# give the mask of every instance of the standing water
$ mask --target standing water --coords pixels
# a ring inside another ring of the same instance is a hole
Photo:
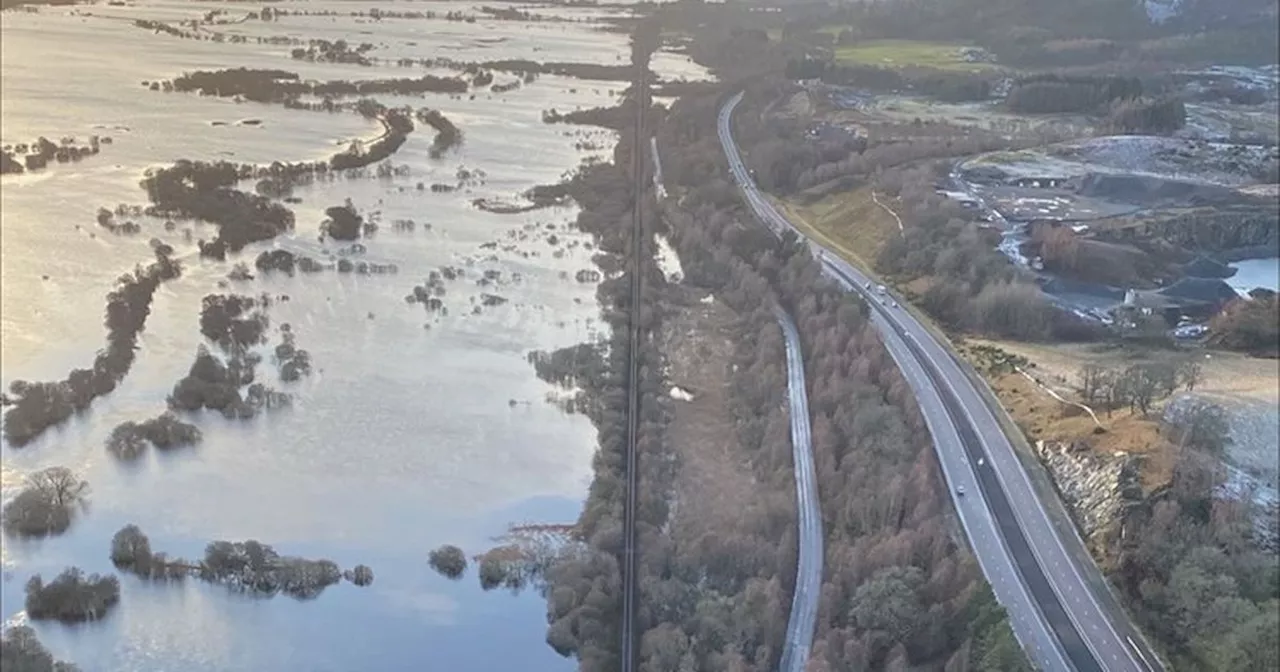
[[[481,591],[473,568],[457,583],[439,576],[427,564],[428,551],[447,542],[480,554],[512,523],[574,521],[589,483],[596,434],[585,417],[564,414],[546,400],[551,388],[535,378],[526,353],[606,338],[590,284],[574,278],[592,263],[587,237],[567,227],[577,212],[572,205],[497,215],[474,207],[476,199],[514,201],[530,186],[554,183],[589,156],[605,157],[616,138],[599,128],[544,124],[541,112],[613,105],[625,84],[546,75],[504,93],[477,86],[465,95],[386,96],[380,103],[439,109],[464,132],[463,146],[436,159],[429,155],[432,131],[423,124],[389,160],[408,174],[340,179],[295,189],[296,230],[220,261],[199,258],[193,240],[213,237],[213,225],[182,221],[174,232],[143,216],[139,235],[113,236],[94,222],[98,207],[146,203],[138,184],[144,170],[182,159],[262,163],[321,159],[380,129],[353,113],[324,114],[141,87],[194,69],[280,68],[317,80],[417,77],[423,70],[291,60],[289,45],[257,43],[257,36],[370,42],[378,59],[447,57],[459,61],[514,59],[619,65],[628,57],[626,35],[598,30],[607,11],[553,7],[546,13],[573,21],[446,21],[445,13],[477,14],[472,4],[439,2],[413,6],[441,18],[359,19],[372,2],[284,2],[282,9],[334,13],[214,26],[247,42],[186,40],[133,26],[135,18],[176,24],[221,9],[233,20],[258,7],[171,1],[3,12],[3,144],[95,135],[114,138],[97,156],[3,179],[1,202],[0,359],[4,380],[61,380],[104,347],[103,299],[119,275],[148,260],[153,236],[175,247],[185,273],[156,292],[131,372],[114,392],[25,447],[1,446],[3,498],[12,499],[26,474],[50,466],[68,466],[91,483],[90,505],[64,534],[36,541],[5,538],[0,553],[5,575],[0,609],[9,624],[25,621],[22,586],[33,573],[51,577],[72,564],[90,572],[113,572],[107,553],[113,532],[131,522],[150,535],[152,549],[198,559],[208,541],[258,539],[285,554],[372,566],[377,579],[366,589],[341,582],[311,601],[257,598],[194,581],[165,585],[121,575],[121,602],[101,621],[76,626],[31,622],[52,654],[90,671],[567,670],[574,666],[545,645],[545,602],[534,592]],[[201,299],[210,293],[281,295],[269,310],[273,329],[287,322],[313,358],[314,374],[295,383],[280,383],[268,358],[258,372],[294,396],[293,408],[241,422],[208,411],[187,416],[205,435],[200,445],[121,464],[106,452],[103,442],[116,424],[157,416],[203,340],[198,328]],[[273,247],[321,258],[338,247],[316,240],[324,209],[347,200],[383,222],[361,259],[398,265],[398,275],[260,274],[253,281],[225,283],[230,267]],[[450,313],[435,316],[403,297],[444,265],[466,270],[442,298]],[[436,193],[417,184],[454,183],[461,167],[485,176],[456,192]],[[668,54],[664,74],[687,77],[690,65]],[[479,310],[483,291],[509,300]],[[395,220],[414,220],[412,232],[389,226]],[[516,75],[495,73],[495,83],[512,83]]]

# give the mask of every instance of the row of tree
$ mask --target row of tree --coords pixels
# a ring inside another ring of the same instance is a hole
[[[92,369],[74,369],[64,381],[46,382],[13,381],[4,402],[12,407],[4,413],[4,438],[14,447],[23,446],[37,438],[48,428],[63,423],[77,412],[86,409],[95,398],[110,393],[123,379],[133,364],[136,354],[138,336],[144,328],[154,294],[161,283],[181,276],[181,264],[170,256],[172,250],[166,246],[155,250],[156,261],[145,268],[139,266],[132,273],[120,276],[115,287],[107,296],[104,322],[107,330],[107,347],[96,355]]]
[[[1127,406],[1131,411],[1140,411],[1144,416],[1149,414],[1155,402],[1170,396],[1180,387],[1191,392],[1202,379],[1202,368],[1194,359],[1187,359],[1177,363],[1162,361],[1132,365],[1122,370],[1112,370],[1098,364],[1088,364],[1082,367],[1078,374],[1078,388],[1085,403],[1106,408],[1109,412],[1114,409]]]

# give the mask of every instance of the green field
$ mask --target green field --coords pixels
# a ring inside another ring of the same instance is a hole
[[[995,68],[995,64],[966,62],[961,55],[964,44],[905,40],[870,40],[852,45],[835,47],[836,62],[847,65],[870,65],[884,67],[922,67],[947,70],[978,71]]]

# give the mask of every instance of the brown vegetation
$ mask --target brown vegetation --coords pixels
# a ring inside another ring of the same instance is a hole
[[[1269,647],[1262,630],[1274,627],[1280,595],[1274,563],[1267,564],[1256,522],[1275,515],[1261,512],[1249,492],[1224,495],[1224,452],[1229,442],[1226,416],[1220,407],[1193,399],[1155,413],[1154,404],[1176,387],[1202,392],[1223,390],[1223,372],[1243,362],[1217,362],[1223,354],[1207,360],[1174,353],[1137,353],[1114,349],[1062,354],[1061,349],[1012,343],[999,348],[974,342],[964,351],[987,376],[1001,402],[1028,439],[1070,446],[1072,450],[1138,456],[1140,493],[1126,493],[1115,533],[1096,538],[1090,549],[1118,586],[1142,627],[1157,637],[1181,669],[1234,671],[1240,660],[1264,663]],[[1101,428],[1081,409],[1055,400],[1030,379],[1010,368],[1012,363],[1066,399],[1092,405],[1102,422]],[[1002,348],[1030,355],[1032,362]],[[1269,379],[1270,395],[1274,399],[1274,381]]]
[[[1256,356],[1275,358],[1280,356],[1280,295],[1264,290],[1248,298],[1237,299],[1228,304],[1210,323],[1212,342],[1220,347],[1249,353]]]

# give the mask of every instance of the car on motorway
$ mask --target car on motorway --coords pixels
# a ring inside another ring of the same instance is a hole
[[[960,496],[964,496],[965,492],[965,490],[963,486],[957,486],[956,491],[957,495]]]

